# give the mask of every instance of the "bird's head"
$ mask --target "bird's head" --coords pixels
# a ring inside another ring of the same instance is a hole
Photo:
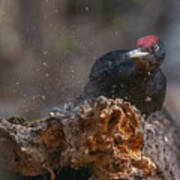
[[[138,71],[144,69],[144,71],[148,71],[152,72],[159,68],[163,61],[165,57],[165,48],[164,44],[159,37],[158,37],[154,35],[148,35],[137,40],[137,48],[129,51],[126,55],[128,56],[126,57],[133,59],[137,65],[137,67]]]

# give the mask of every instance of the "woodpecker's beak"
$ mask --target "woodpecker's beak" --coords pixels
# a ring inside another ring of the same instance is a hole
[[[145,52],[143,49],[139,48],[132,50],[127,53],[127,57],[134,59],[139,58],[137,59],[142,58],[143,58],[149,55],[150,53],[149,52]]]

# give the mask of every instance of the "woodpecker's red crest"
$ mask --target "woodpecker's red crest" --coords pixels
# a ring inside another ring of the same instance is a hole
[[[143,37],[139,39],[138,39],[137,43],[137,47],[146,48],[150,48],[156,44],[156,43],[161,41],[161,39],[157,36],[153,35],[150,35]]]

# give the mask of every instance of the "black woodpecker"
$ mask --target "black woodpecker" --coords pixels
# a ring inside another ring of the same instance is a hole
[[[83,94],[74,101],[74,104],[80,104],[86,99],[92,98],[100,96],[104,96],[110,98],[121,98],[129,102],[137,107],[140,111],[148,116],[153,112],[160,110],[162,106],[165,97],[166,89],[166,78],[160,68],[165,56],[165,48],[163,43],[158,36],[150,35],[139,39],[137,42],[137,48],[130,50],[118,50],[110,52],[101,57],[97,59],[90,72],[89,79],[84,89]],[[59,175],[57,175],[56,179],[69,179],[73,180],[78,179],[82,179],[84,180],[89,178],[90,174],[88,169],[78,170],[74,170],[70,167],[66,167],[61,170]],[[62,111],[63,109],[56,107],[50,112],[55,114]]]
[[[160,110],[164,101],[165,96],[166,92],[166,78],[162,71],[161,71],[160,67],[164,60],[165,56],[165,48],[164,44],[159,37],[153,35],[149,35],[138,39],[137,44],[137,48],[130,50],[118,50],[112,51],[108,53],[97,59],[90,72],[89,80],[85,87],[82,95],[78,99],[78,101],[91,98],[100,96],[104,96],[110,98],[121,98],[129,102],[137,107],[140,111],[148,116],[153,112]]]

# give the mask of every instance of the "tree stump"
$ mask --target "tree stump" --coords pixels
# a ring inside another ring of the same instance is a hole
[[[7,169],[21,174],[25,176],[37,176],[49,172],[52,180],[59,179],[54,170],[62,169],[64,167],[70,167],[76,170],[80,168],[88,168],[91,172],[90,179],[111,180],[115,179],[134,180],[138,179],[147,180],[177,180],[180,176],[180,142],[178,133],[166,111],[156,112],[147,118],[143,117],[137,109],[129,103],[119,99],[109,99],[102,96],[98,98],[85,101],[80,105],[67,104],[61,111],[51,112],[48,117],[41,119],[32,121],[28,121],[22,118],[13,117],[13,118],[0,120],[0,153],[1,151],[0,163],[5,165]]]

